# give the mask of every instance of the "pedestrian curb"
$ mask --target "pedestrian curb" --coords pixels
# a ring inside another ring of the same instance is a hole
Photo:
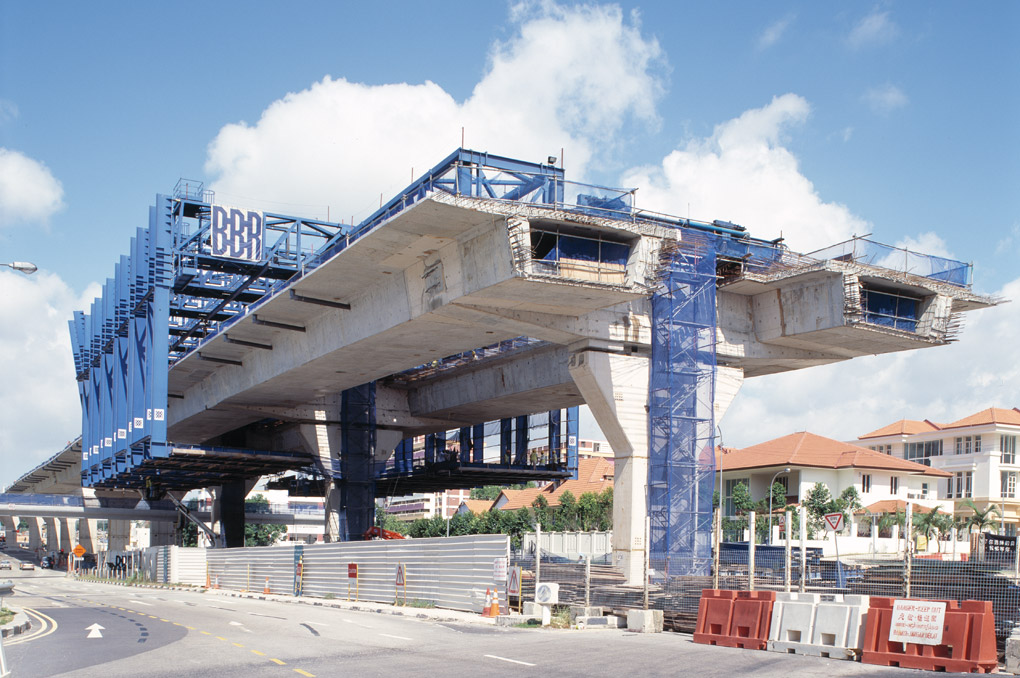
[[[31,626],[31,622],[27,614],[10,605],[9,609],[16,612],[12,621],[0,627],[0,637],[6,638],[22,634],[28,631]]]
[[[406,608],[382,603],[345,601],[328,599],[295,597],[260,593],[231,591],[220,589],[208,589],[208,593],[224,596],[317,606],[354,611],[371,612],[444,622],[464,622],[495,626],[495,619],[482,617],[475,613],[431,608]]]

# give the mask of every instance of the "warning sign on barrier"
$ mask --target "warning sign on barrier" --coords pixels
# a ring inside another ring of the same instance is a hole
[[[509,571],[509,577],[507,586],[508,596],[520,596],[521,567],[512,567]]]
[[[402,586],[406,586],[406,578],[405,567],[403,563],[398,563],[396,571],[396,586],[400,587]]]
[[[913,600],[895,600],[890,627],[889,641],[896,642],[930,645],[941,645],[944,626],[946,606],[946,602]]]

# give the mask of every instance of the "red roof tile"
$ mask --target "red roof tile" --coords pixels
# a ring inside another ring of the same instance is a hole
[[[1011,409],[997,408],[992,407],[976,413],[945,426],[945,428],[957,428],[993,424],[1020,425],[1020,409],[1015,408]]]
[[[940,426],[927,420],[921,421],[903,419],[899,421],[858,437],[859,440],[889,436],[900,435],[910,435],[940,430]]]
[[[558,506],[563,492],[570,491],[576,499],[586,492],[600,493],[606,489],[613,487],[614,469],[613,460],[604,458],[579,459],[578,480],[567,480],[557,486],[550,484],[540,488],[532,488],[521,490],[504,490],[500,495],[506,499],[506,503],[499,507],[502,510],[515,510],[521,508],[530,508],[539,495],[544,496],[550,506]],[[497,498],[497,504],[501,501]]]
[[[950,477],[950,473],[874,451],[848,443],[838,441],[807,432],[799,432],[739,450],[725,449],[721,455],[717,453],[717,468],[725,471],[784,466],[826,468],[864,468],[894,471],[940,477]]]
[[[898,500],[885,499],[887,500],[881,500],[856,511],[855,514],[862,514],[869,512],[874,515],[885,513],[889,513],[906,512],[906,501],[897,499]],[[931,511],[931,507],[927,507],[913,502],[913,514],[926,514]]]

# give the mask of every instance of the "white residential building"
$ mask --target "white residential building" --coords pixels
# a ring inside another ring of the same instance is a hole
[[[904,419],[859,437],[858,444],[899,459],[911,460],[951,474],[938,484],[938,498],[955,504],[956,513],[970,513],[963,500],[970,499],[982,511],[994,504],[1001,511],[1001,517],[996,515],[1005,534],[1015,535],[1020,518],[1020,496],[1018,486],[1017,442],[1020,437],[1020,409],[989,408],[949,424]]]

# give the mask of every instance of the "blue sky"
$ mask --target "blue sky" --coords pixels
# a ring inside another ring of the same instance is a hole
[[[0,484],[11,481],[9,454],[46,456],[75,434],[78,415],[64,320],[96,293],[158,192],[169,192],[179,177],[205,180],[234,205],[258,202],[281,212],[359,219],[406,183],[411,168],[429,167],[458,145],[462,126],[469,148],[539,160],[564,148],[568,178],[638,188],[638,204],[695,217],[737,221],[764,238],[784,233],[793,249],[808,250],[856,232],[975,263],[975,289],[1008,297],[1020,284],[1020,3],[724,3],[627,2],[618,5],[484,2],[406,3],[24,3],[0,0],[0,261],[29,260],[42,269],[32,279],[0,270],[0,366],[10,387],[0,398]],[[1020,318],[1008,305],[977,319],[976,338],[925,358],[881,357],[774,380],[749,381],[723,426],[736,429],[726,444],[751,444],[795,429],[848,438],[900,417],[957,419],[980,407],[1020,405],[1018,368],[1009,353],[996,354],[988,336],[1010,336]],[[850,422],[840,401],[849,382],[862,406]]]

